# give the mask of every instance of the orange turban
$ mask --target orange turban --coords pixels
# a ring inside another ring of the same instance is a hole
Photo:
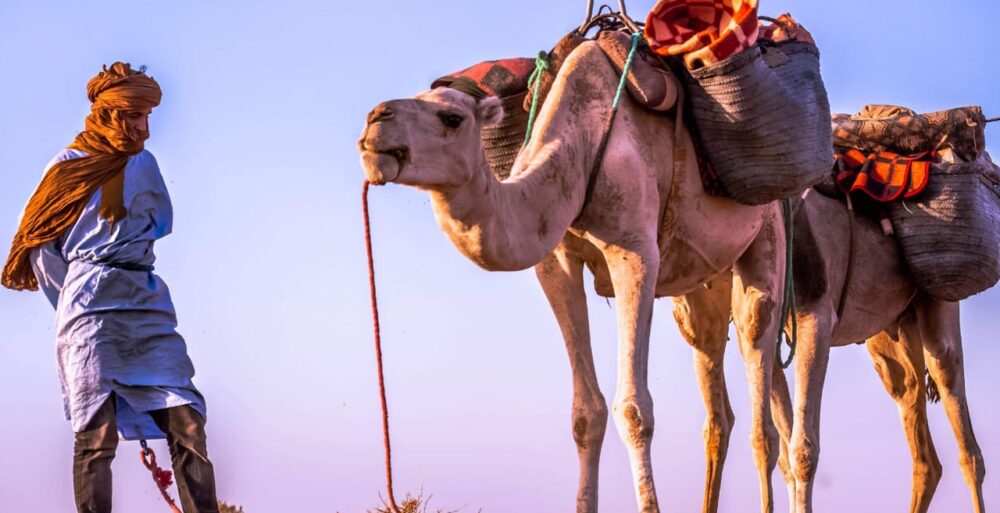
[[[67,148],[85,151],[87,156],[58,162],[50,168],[29,200],[2,273],[2,286],[17,290],[37,290],[38,282],[29,262],[30,250],[57,238],[75,223],[97,189],[102,188],[100,215],[112,224],[128,215],[123,200],[124,170],[129,158],[143,150],[148,131],[133,130],[125,122],[125,112],[151,109],[159,104],[162,93],[157,83],[142,70],[133,70],[128,63],[117,62],[104,69],[87,83],[87,93],[92,105],[91,112],[86,119],[85,128]]]

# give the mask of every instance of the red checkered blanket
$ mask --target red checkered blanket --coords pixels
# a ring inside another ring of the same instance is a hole
[[[757,13],[757,0],[659,0],[650,12],[645,25],[645,36],[652,50],[661,55],[683,55],[685,63],[689,69],[697,69],[723,60],[751,46],[756,42],[760,29]]]
[[[435,88],[444,86],[460,90],[480,99],[493,95],[503,98],[522,93],[528,89],[528,79],[535,67],[535,60],[528,58],[510,58],[498,60],[486,61],[438,79],[434,81],[431,87]]]
[[[936,155],[933,151],[907,156],[885,151],[865,152],[855,149],[838,149],[836,153],[835,181],[842,191],[849,193],[858,190],[862,191],[875,200],[881,202],[889,202],[897,199],[913,197],[923,191],[929,181],[931,164],[936,161]]]

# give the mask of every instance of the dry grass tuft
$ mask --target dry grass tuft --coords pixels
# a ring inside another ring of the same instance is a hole
[[[399,505],[401,513],[457,513],[461,510],[444,510],[442,509],[430,510],[430,500],[432,496],[424,497],[423,490],[416,496],[407,493],[405,498]],[[366,513],[394,513],[383,499],[383,507],[377,507],[373,510],[367,510]]]
[[[219,513],[245,513],[242,506],[237,506],[231,505],[223,501],[219,501]]]
[[[430,502],[431,496],[425,498],[422,490],[416,497],[408,493],[404,499],[399,505],[401,513],[459,513],[460,510],[453,510],[447,511],[442,509],[430,510]],[[231,505],[223,501],[219,501],[219,513],[245,513],[243,507]],[[394,513],[383,499],[383,506],[370,510],[366,510],[366,513]],[[478,513],[482,513],[480,509]]]

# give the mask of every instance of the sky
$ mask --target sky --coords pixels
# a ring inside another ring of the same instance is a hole
[[[172,194],[176,214],[174,234],[157,244],[157,272],[168,282],[209,409],[208,435],[221,498],[244,505],[248,513],[359,513],[378,504],[384,484],[380,425],[360,207],[362,173],[355,144],[367,112],[381,101],[415,95],[437,77],[484,60],[536,55],[582,21],[585,1],[571,0],[485,2],[468,0],[332,2],[324,1],[82,1],[0,0],[0,240],[11,240],[22,205],[37,183],[44,164],[80,131],[89,108],[84,85],[103,65],[117,60],[146,65],[165,91],[162,104],[153,112],[148,147],[156,156]],[[487,274],[460,255],[436,227],[426,193],[393,186],[374,189],[371,202],[398,495],[422,489],[436,507],[491,513],[573,511],[578,460],[570,428],[571,378],[560,334],[532,271]],[[834,112],[855,112],[868,103],[893,103],[924,111],[975,104],[1000,117],[1000,59],[994,35],[1000,4],[992,0],[839,0],[761,0],[761,13],[792,12],[816,37]],[[72,511],[71,458],[73,434],[63,415],[54,358],[53,310],[41,295],[0,291],[0,512],[54,513]],[[897,414],[862,346],[833,349],[823,404],[822,456],[815,495],[817,511],[903,511],[909,506],[910,457]],[[691,351],[680,337],[666,300],[660,300],[653,318],[649,381],[657,415],[652,458],[663,511],[700,510],[704,464],[701,434],[704,412],[693,374]],[[963,302],[967,387],[975,430],[989,469],[1000,461],[1000,376],[996,321],[1000,291],[993,289]],[[723,482],[722,512],[753,512],[759,500],[750,447],[748,395],[738,349],[730,343],[725,364],[736,420]],[[138,457],[137,443],[122,443],[114,466],[116,511],[166,511]],[[945,472],[930,511],[941,513],[971,509],[951,432],[940,405],[931,405],[930,425]],[[635,503],[625,450],[610,424],[601,465],[600,508],[607,512],[634,511]],[[614,396],[615,358],[614,304],[589,296],[596,366],[605,397]],[[986,502],[1000,507],[1000,480],[987,473]],[[629,1],[629,14],[643,19],[653,1]],[[782,481],[776,474],[776,511],[788,511]],[[1000,127],[989,128],[989,147],[1000,156]]]

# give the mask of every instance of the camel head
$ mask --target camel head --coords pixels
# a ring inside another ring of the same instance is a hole
[[[466,183],[487,165],[480,138],[480,127],[499,123],[504,115],[500,99],[491,96],[478,101],[471,95],[452,89],[443,87],[426,91],[411,99],[393,100],[379,104],[368,115],[365,128],[358,143],[367,180],[376,184],[397,183],[429,189],[442,189]]]

